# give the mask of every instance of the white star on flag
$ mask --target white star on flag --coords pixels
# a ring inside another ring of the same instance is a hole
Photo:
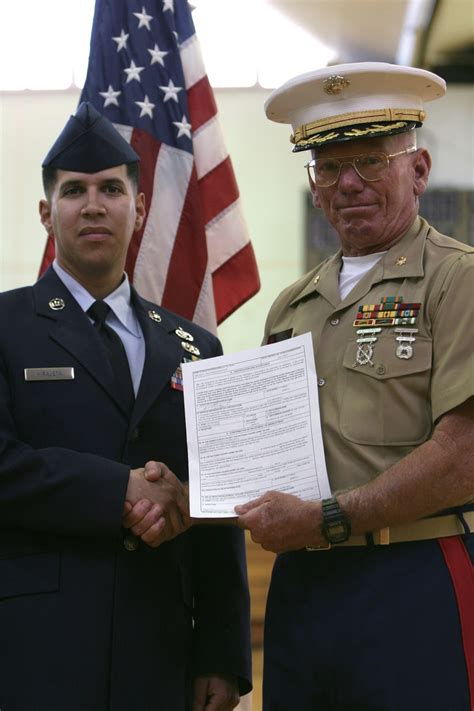
[[[147,14],[146,9],[143,5],[142,8],[142,12],[140,13],[132,13],[139,19],[139,23],[138,28],[139,29],[144,26],[149,30],[151,31],[150,22],[153,18],[152,16]]]
[[[122,92],[120,91],[115,91],[112,86],[109,84],[107,92],[98,92],[105,100],[104,104],[104,108],[110,105],[114,105],[119,106],[118,98]]]
[[[118,52],[124,48],[126,48],[127,41],[129,37],[129,34],[126,34],[123,29],[122,29],[119,37],[112,37],[112,38],[117,44],[117,52]]]
[[[153,109],[155,108],[155,104],[151,103],[147,95],[145,95],[144,101],[138,101],[134,102],[141,108],[140,118],[146,115],[153,119]]]
[[[159,63],[165,67],[163,59],[170,52],[160,51],[159,47],[156,43],[153,49],[149,49],[147,50],[150,54],[152,58],[151,65],[155,63]]]
[[[168,86],[159,86],[160,89],[166,93],[162,101],[166,102],[171,99],[179,103],[177,95],[181,90],[182,92],[182,87],[176,87],[171,79]]]
[[[174,12],[174,0],[164,0],[163,3],[163,11],[172,10],[170,11]]]
[[[183,114],[182,121],[180,122],[172,122],[179,130],[177,136],[179,138],[184,135],[191,139],[191,130],[192,126],[188,121],[186,115]]]
[[[126,84],[133,80],[141,82],[140,76],[140,72],[144,71],[144,67],[137,67],[132,59],[129,69],[123,69],[127,76]]]

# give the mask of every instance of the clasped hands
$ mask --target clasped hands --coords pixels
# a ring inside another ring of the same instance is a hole
[[[189,516],[189,506],[187,489],[164,463],[149,461],[141,468],[131,470],[127,489],[122,521],[122,525],[151,547],[156,548],[164,542],[173,538],[186,530],[191,524]]]
[[[194,523],[189,514],[189,500],[187,486],[182,484],[165,464],[150,460],[144,467],[131,470],[124,508],[122,524],[149,546],[155,548],[185,531]],[[308,545],[318,546],[327,544],[320,531],[321,519],[320,505],[316,502],[303,501],[294,495],[271,491],[256,499],[236,508],[238,518],[233,520],[239,527],[250,531],[253,540],[266,549],[277,553],[302,548]]]

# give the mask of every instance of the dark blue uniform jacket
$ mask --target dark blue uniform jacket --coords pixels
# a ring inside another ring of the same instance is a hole
[[[231,527],[197,527],[154,550],[141,543],[133,551],[120,524],[130,468],[141,467],[149,459],[164,461],[181,480],[187,479],[187,458],[182,391],[170,388],[170,380],[186,354],[175,331],[180,326],[192,334],[203,358],[221,354],[220,342],[207,331],[139,297],[132,289],[132,300],[147,344],[144,371],[131,418],[121,409],[96,330],[51,268],[36,285],[0,294],[0,709],[6,711],[183,711],[188,708],[192,676],[208,672],[237,674],[242,692],[250,690],[249,611],[244,546],[241,532]],[[24,368],[69,368],[74,368],[74,380],[26,381]],[[61,298],[65,307],[54,311],[49,302]]]

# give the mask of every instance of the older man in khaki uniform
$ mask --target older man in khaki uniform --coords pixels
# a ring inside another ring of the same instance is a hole
[[[468,711],[474,708],[474,503],[474,249],[441,234],[418,215],[418,200],[427,185],[431,162],[428,151],[417,147],[416,129],[425,119],[424,103],[444,95],[445,81],[428,71],[377,63],[332,66],[293,79],[270,95],[265,108],[270,119],[293,124],[295,151],[311,149],[313,158],[307,166],[314,205],[322,210],[340,236],[341,250],[280,294],[270,311],[265,328],[265,343],[312,331],[314,345],[324,446],[332,497],[314,503],[273,491],[239,509],[241,523],[263,547],[278,552],[268,602],[265,637],[264,708],[268,711],[360,711]]]

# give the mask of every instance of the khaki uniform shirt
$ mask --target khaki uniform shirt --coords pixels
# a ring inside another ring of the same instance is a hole
[[[404,238],[390,249],[341,302],[339,294],[338,279],[342,261],[340,252],[325,261],[282,292],[272,306],[267,319],[264,342],[290,331],[295,336],[308,332],[312,333],[318,379],[321,420],[328,474],[332,493],[362,485],[381,473],[429,438],[438,418],[474,395],[474,249],[439,233],[419,216]],[[401,358],[397,353],[397,326],[383,326],[373,346],[372,363],[358,364],[357,359],[357,328],[354,324],[360,305],[380,304],[383,297],[398,297],[405,303],[421,303],[415,324],[407,327],[417,329],[411,357]]]

